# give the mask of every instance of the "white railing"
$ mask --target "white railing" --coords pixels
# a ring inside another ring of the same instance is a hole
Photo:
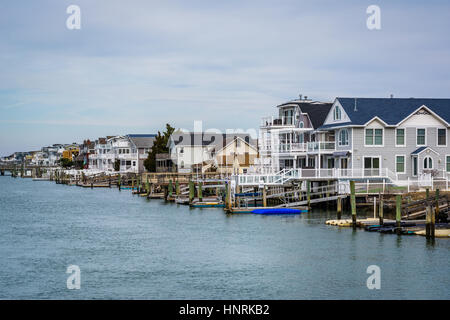
[[[284,184],[289,181],[295,179],[311,179],[316,178],[342,179],[387,178],[393,181],[398,181],[397,177],[388,168],[370,169],[339,169],[335,168],[327,169],[306,169],[300,168],[298,169],[284,169],[276,173],[256,174],[238,175],[237,180],[239,185],[277,185]]]
[[[324,141],[326,142],[308,142],[307,145],[307,151],[310,152],[330,151],[332,151],[336,150],[336,146],[335,142],[329,141],[330,142]]]
[[[284,117],[286,116],[276,117],[272,117],[274,116],[270,117],[263,117],[262,119],[261,126],[264,127],[272,127],[289,126],[293,126],[294,124],[294,117],[292,116]]]

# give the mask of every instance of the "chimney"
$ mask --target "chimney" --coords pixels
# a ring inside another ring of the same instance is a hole
[[[299,99],[302,100],[302,94],[299,94]]]
[[[307,100],[307,96],[306,97],[305,95],[304,100]]]
[[[393,94],[390,94],[390,97],[391,99],[395,97],[394,96]]]

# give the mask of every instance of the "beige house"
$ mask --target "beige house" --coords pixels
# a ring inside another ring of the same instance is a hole
[[[246,173],[251,165],[254,165],[255,160],[258,156],[258,152],[257,147],[247,142],[240,137],[235,137],[229,139],[224,147],[216,152],[213,165],[218,173],[229,174],[239,174]]]

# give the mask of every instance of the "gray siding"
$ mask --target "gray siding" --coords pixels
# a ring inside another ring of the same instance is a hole
[[[388,167],[392,172],[396,173],[396,166],[395,159],[396,155],[405,155],[405,174],[399,174],[399,179],[405,179],[412,176],[412,160],[411,153],[420,147],[416,145],[416,128],[406,128],[406,147],[398,147],[395,145],[396,141],[395,128],[384,128],[384,146],[380,147],[364,147],[364,137],[365,128],[353,128],[354,136],[353,140],[354,146],[353,154],[354,168],[363,168],[363,156],[381,156],[381,168]],[[446,161],[446,155],[450,155],[450,130],[447,129],[447,147],[437,147],[437,128],[432,128],[428,127],[426,131],[426,145],[438,153],[438,154],[431,151],[428,153],[426,151],[420,154],[418,160],[420,174],[423,168],[423,160],[425,156],[430,156],[433,160],[433,169],[441,171],[445,169]]]

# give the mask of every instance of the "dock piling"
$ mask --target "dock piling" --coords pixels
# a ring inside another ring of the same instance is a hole
[[[339,220],[341,219],[342,209],[342,199],[343,198],[339,197],[337,199],[337,219]]]
[[[402,234],[401,233],[401,214],[402,200],[402,196],[400,195],[396,195],[396,225],[397,229],[396,230],[398,235]]]
[[[352,225],[353,229],[356,229],[356,225],[357,221],[356,216],[356,205],[355,186],[355,181],[350,181],[351,201],[351,205],[352,221]]]
[[[383,196],[381,194],[380,192],[379,214],[379,223],[382,227],[384,223],[383,218],[384,212],[383,214],[384,207],[383,209],[384,205]]]

